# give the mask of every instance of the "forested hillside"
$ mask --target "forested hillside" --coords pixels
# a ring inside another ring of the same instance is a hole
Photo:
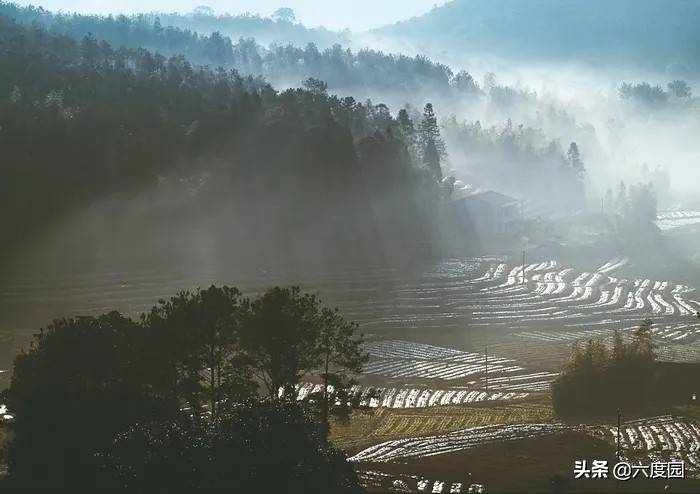
[[[522,0],[454,0],[424,15],[377,30],[373,34],[390,41],[402,42],[420,52],[435,55],[445,51],[461,55],[492,55],[520,64],[549,61],[617,64],[616,68],[631,67],[676,71],[673,75],[683,76],[700,71],[700,6],[698,2],[682,0]]]
[[[4,232],[12,232],[3,248],[22,246],[27,237],[69,215],[110,196],[126,201],[147,190],[159,197],[131,220],[128,244],[141,243],[146,250],[149,236],[158,227],[167,233],[170,242],[181,241],[179,228],[215,222],[213,243],[221,245],[222,253],[244,261],[250,256],[274,256],[321,261],[358,258],[380,260],[392,245],[395,252],[412,253],[411,247],[429,241],[440,192],[433,173],[419,167],[420,155],[408,151],[398,123],[386,106],[366,104],[329,95],[321,81],[307,81],[306,88],[278,92],[261,80],[241,77],[236,72],[196,67],[181,57],[167,58],[144,49],[115,48],[88,36],[80,42],[33,27],[24,27],[0,16],[0,147],[4,151],[0,167],[0,224]]]
[[[115,15],[109,17],[118,23],[122,23],[126,20],[138,29],[151,28],[157,21],[164,27],[172,27],[203,34],[208,34],[216,31],[234,39],[253,37],[265,45],[275,43],[302,45],[313,43],[325,48],[335,43],[347,44],[350,33],[330,31],[324,28],[308,28],[295,20],[293,10],[282,8],[268,17],[248,13],[226,14],[217,14],[212,8],[201,6],[188,13],[166,12],[152,13],[144,6],[144,13],[132,16]],[[1,7],[5,15],[16,17],[18,22],[39,23],[49,28],[59,30],[66,29],[80,31],[80,36],[85,35],[84,29],[92,29],[100,20],[100,16],[92,15],[55,14],[40,7],[30,7],[26,8],[4,3]]]
[[[337,32],[322,27],[314,28],[309,28],[297,21],[293,11],[287,8],[281,8],[268,17],[248,13],[235,15],[227,14],[217,14],[214,10],[207,7],[197,7],[193,12],[185,14],[177,13],[162,13],[146,15],[144,20],[153,24],[157,17],[163,25],[192,30],[196,32],[206,34],[217,31],[233,39],[253,37],[264,45],[273,44],[291,44],[302,46],[308,43],[313,43],[323,48],[329,47],[336,43],[348,44],[352,35],[348,32]]]
[[[347,40],[339,38],[333,43],[315,43],[308,39],[286,33],[272,44],[266,30],[251,27],[259,24],[272,27],[283,26],[293,31],[303,29],[300,25],[248,16],[234,17],[219,17],[202,13],[185,16],[165,14],[107,17],[83,15],[54,14],[41,9],[19,7],[13,4],[0,2],[0,13],[23,25],[38,25],[55,34],[61,34],[79,40],[88,35],[107,42],[115,47],[144,48],[166,56],[183,55],[191,62],[216,67],[232,68],[245,75],[261,76],[277,87],[297,86],[309,76],[325,81],[333,91],[349,93],[356,97],[371,97],[390,93],[404,99],[409,95],[430,93],[441,94],[451,90],[450,82],[459,83],[449,68],[420,56],[391,55],[372,50],[361,50],[355,53],[340,44],[347,46]]]

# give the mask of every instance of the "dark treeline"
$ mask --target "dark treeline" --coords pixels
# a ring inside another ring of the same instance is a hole
[[[163,13],[147,14],[143,17],[153,23],[158,18],[163,25],[193,30],[200,33],[209,33],[217,31],[234,38],[245,37],[252,37],[265,44],[278,43],[291,43],[297,45],[305,45],[310,42],[323,47],[328,47],[337,43],[346,44],[350,43],[350,35],[348,31],[339,32],[330,30],[323,27],[309,28],[297,21],[294,11],[289,8],[279,8],[268,17],[250,13],[238,14],[218,14],[211,8],[204,6],[196,7],[191,13]]]
[[[244,298],[236,288],[214,288],[182,293],[157,305],[137,322],[114,312],[97,317],[80,317],[57,320],[36,335],[30,348],[16,357],[11,384],[4,398],[17,417],[10,426],[14,435],[7,452],[9,479],[3,485],[29,491],[85,491],[125,489],[129,492],[180,492],[188,490],[299,492],[361,492],[351,465],[328,441],[330,416],[347,417],[347,409],[358,405],[349,400],[347,390],[368,356],[361,351],[362,335],[335,310],[324,307],[315,296],[301,293],[298,288],[273,288],[252,300]],[[310,376],[321,381],[323,390],[302,403],[296,401],[296,385]]]
[[[218,32],[236,39],[241,38],[254,38],[265,44],[269,44],[282,42],[303,45],[314,43],[323,47],[329,47],[336,43],[348,44],[348,33],[339,33],[322,28],[308,28],[296,21],[293,11],[283,8],[279,9],[269,17],[246,13],[234,15],[228,14],[217,15],[211,8],[204,6],[197,7],[191,13],[143,13],[132,16],[115,15],[103,18],[93,15],[54,14],[40,7],[21,7],[4,1],[0,6],[3,13],[23,23],[35,23],[68,35],[74,35],[80,38],[90,32],[99,35],[91,29],[103,28],[107,36],[121,36],[126,23],[131,33],[143,40],[148,38],[154,26],[161,25],[170,35],[171,41],[178,38],[172,36],[176,31],[171,28],[180,28],[183,32],[206,34]],[[103,22],[110,19],[117,22]],[[186,38],[179,38],[181,43]]]
[[[611,348],[600,340],[590,340],[582,345],[576,345],[570,362],[553,384],[552,397],[555,410],[560,416],[576,418],[597,418],[614,419],[619,411],[628,416],[670,405],[691,403],[697,390],[698,367],[694,365],[661,363],[656,361],[656,347],[653,340],[652,321],[647,318],[627,341],[616,330]]]
[[[257,33],[239,27],[242,21],[232,21],[229,29],[206,29],[206,13],[186,17],[155,14],[132,16],[95,16],[72,14],[54,14],[44,10],[0,2],[0,13],[22,24],[35,24],[57,34],[62,34],[79,40],[89,34],[116,47],[143,48],[168,56],[183,55],[191,62],[216,67],[232,68],[245,75],[263,76],[274,85],[297,86],[302,80],[311,77],[323,80],[335,91],[366,95],[390,93],[403,96],[428,93],[436,95],[449,91],[475,91],[478,87],[464,85],[464,74],[457,78],[447,66],[433,62],[422,56],[413,57],[385,54],[379,51],[364,49],[354,53],[337,42],[323,49],[313,42],[301,43],[296,36],[284,37],[282,42],[263,47],[264,38],[250,38]],[[257,19],[261,22],[275,23],[270,20]]]
[[[625,101],[632,103],[637,109],[646,110],[653,110],[674,109],[688,107],[692,107],[696,102],[693,98],[692,89],[686,81],[678,79],[672,81],[667,84],[665,89],[658,85],[652,85],[647,82],[633,83],[622,83],[619,89],[620,97]]]
[[[0,223],[17,245],[29,234],[107,195],[169,185],[177,199],[168,204],[166,217],[152,218],[153,223],[175,221],[181,224],[192,218],[223,216],[216,241],[228,245],[237,242],[237,256],[260,255],[267,247],[273,255],[314,257],[379,259],[388,251],[413,252],[411,246],[430,241],[440,192],[436,179],[441,174],[422,166],[423,153],[406,143],[401,124],[385,106],[329,95],[323,82],[309,79],[305,88],[278,92],[259,79],[244,78],[233,72],[195,67],[181,56],[166,58],[143,49],[116,48],[87,36],[81,42],[34,27],[21,26],[0,15],[0,146],[4,150],[0,168]],[[155,213],[147,210],[144,222]],[[419,130],[419,122],[409,124]]]

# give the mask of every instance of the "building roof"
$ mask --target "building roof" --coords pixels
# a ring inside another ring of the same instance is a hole
[[[519,202],[516,198],[491,190],[479,192],[464,197],[460,199],[466,202],[477,201],[483,202],[494,207],[504,207],[516,204]]]

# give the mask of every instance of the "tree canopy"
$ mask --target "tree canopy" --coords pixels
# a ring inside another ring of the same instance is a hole
[[[229,407],[214,420],[197,424],[185,419],[164,422],[137,424],[119,435],[108,453],[101,457],[108,479],[129,492],[179,492],[183,490],[256,491],[299,493],[364,493],[351,464],[347,462],[345,455],[331,446],[312,415],[299,404],[264,400],[240,403]]]
[[[682,402],[690,399],[689,393],[684,398],[682,389],[675,389],[683,383],[674,383],[660,376],[661,369],[656,361],[656,345],[653,340],[652,321],[647,318],[630,337],[624,337],[616,330],[611,342],[592,339],[583,344],[574,347],[571,359],[560,376],[554,382],[552,392],[553,403],[556,411],[559,415],[567,417],[598,417],[613,418],[622,409],[627,415],[669,402]],[[673,388],[673,393],[661,388]]]
[[[174,417],[178,412],[180,403],[156,387],[157,382],[152,376],[150,363],[159,356],[147,351],[148,346],[144,333],[138,324],[113,312],[99,317],[83,317],[57,320],[36,335],[30,349],[16,358],[7,404],[17,413],[14,428],[15,438],[10,446],[9,463],[12,477],[24,486],[86,486],[101,482],[99,463],[94,454],[110,445],[115,435],[137,422]]]
[[[145,492],[160,484],[169,493],[185,485],[193,489],[268,485],[289,486],[292,492],[303,492],[311,485],[320,492],[357,492],[357,478],[343,455],[328,444],[328,415],[352,406],[347,397],[352,375],[360,370],[367,357],[361,349],[362,336],[356,333],[357,326],[344,320],[337,311],[324,307],[314,295],[304,294],[297,288],[273,288],[252,300],[244,299],[236,288],[212,287],[205,290],[183,292],[157,305],[137,323],[115,312],[99,316],[57,320],[37,334],[30,349],[16,358],[7,404],[17,415],[9,451],[10,479],[19,488],[40,488],[70,486],[77,489],[123,487]],[[304,377],[324,382],[323,396],[310,403],[297,403],[296,387]],[[275,470],[275,480],[264,479]]]

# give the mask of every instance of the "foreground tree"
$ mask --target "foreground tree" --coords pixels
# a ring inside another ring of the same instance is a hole
[[[208,289],[181,293],[167,301],[161,301],[142,319],[155,341],[162,345],[167,354],[154,359],[163,372],[168,374],[166,378],[175,394],[182,397],[197,417],[201,415],[203,404],[207,404],[209,412],[215,417],[218,404],[225,399],[237,399],[251,395],[254,391],[254,385],[250,380],[249,372],[243,363],[244,359],[240,345],[243,306],[239,289],[213,286]]]
[[[238,289],[212,287],[194,292],[182,292],[168,301],[162,301],[137,323],[115,312],[101,316],[58,320],[37,335],[29,351],[16,357],[8,404],[17,417],[9,455],[11,481],[20,489],[41,490],[71,488],[75,490],[111,489],[116,485],[151,492],[165,486],[175,491],[182,487],[256,490],[272,484],[267,477],[274,471],[275,491],[296,492],[357,492],[357,483],[351,466],[327,442],[329,413],[346,412],[352,404],[347,390],[368,356],[361,351],[362,336],[356,334],[357,325],[344,320],[338,311],[322,307],[316,296],[301,293],[300,288],[273,288],[252,301],[242,299]],[[299,408],[294,387],[307,373],[324,380],[324,392]],[[257,392],[262,383],[267,399],[260,403]]]
[[[347,462],[345,455],[331,446],[310,413],[296,403],[265,400],[261,401],[254,400],[228,407],[214,420],[201,423],[182,417],[176,421],[138,425],[118,437],[110,453],[102,457],[103,463],[118,485],[130,492],[179,492],[190,490],[245,492],[326,493],[363,493],[351,464]]]
[[[263,385],[268,396],[274,400],[280,398],[280,391],[287,398],[296,396],[295,387],[305,375],[322,372],[328,379],[333,368],[336,376],[346,372],[358,372],[367,357],[359,350],[363,341],[362,335],[355,334],[356,325],[345,322],[336,312],[324,309],[315,295],[302,293],[299,287],[285,288],[274,287],[247,306],[244,322],[245,330],[242,344],[254,377]]]
[[[141,328],[129,319],[114,312],[96,318],[86,317],[58,320],[37,334],[30,349],[16,358],[11,385],[8,395],[9,405],[16,414],[15,435],[9,450],[9,465],[12,479],[24,488],[51,490],[70,485],[75,489],[89,485],[100,485],[100,476],[94,453],[108,447],[116,434],[125,430],[135,422],[168,419],[177,413],[179,405],[156,388],[146,361],[157,356],[143,354],[144,344]]]
[[[362,370],[362,365],[368,361],[369,355],[361,350],[360,344],[361,340],[356,335],[359,325],[347,321],[340,315],[337,309],[333,310],[324,307],[320,313],[320,321],[319,350],[322,360],[321,376],[323,380],[322,413],[322,425],[325,431],[329,431],[329,415],[332,411],[334,415],[348,418],[349,410],[358,403],[351,403],[347,391],[355,382],[350,375],[358,373]]]

